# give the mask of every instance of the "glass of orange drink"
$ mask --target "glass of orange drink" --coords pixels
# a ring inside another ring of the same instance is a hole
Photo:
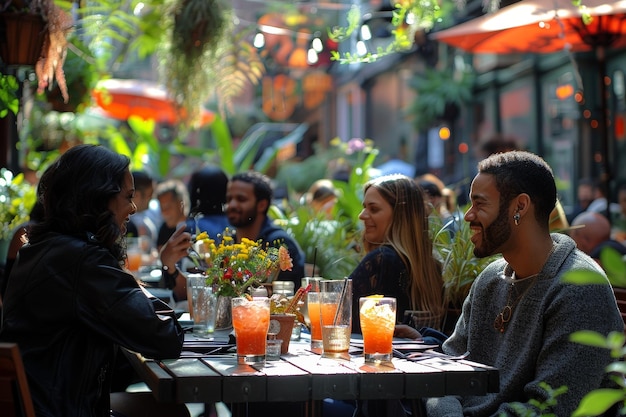
[[[265,360],[267,334],[270,321],[270,299],[265,297],[260,297],[250,300],[244,297],[236,297],[232,299],[232,320],[235,333],[238,363],[243,364],[263,364]]]
[[[376,296],[360,297],[359,302],[360,325],[364,344],[364,351],[365,362],[376,363],[392,361],[392,342],[396,321],[396,299],[392,297]]]
[[[342,359],[349,358],[348,354],[352,327],[352,280],[345,279],[343,280],[323,280],[320,284],[320,310],[322,329],[322,341],[323,349],[322,356],[328,358],[338,358]]]
[[[311,349],[322,349],[322,332],[320,301],[320,292],[308,292],[307,295],[307,306],[310,323],[311,333]]]
[[[136,273],[138,272],[141,266],[142,262],[142,252],[139,243],[139,238],[133,237],[126,237],[127,250],[127,267],[131,272]]]

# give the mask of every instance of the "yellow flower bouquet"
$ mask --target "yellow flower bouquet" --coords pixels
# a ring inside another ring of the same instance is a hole
[[[260,241],[254,241],[243,237],[240,243],[236,243],[228,227],[223,233],[219,244],[205,232],[198,234],[195,240],[194,249],[198,257],[196,266],[207,275],[207,284],[214,286],[218,295],[229,296],[242,296],[250,286],[257,286],[264,282],[270,282],[280,271],[291,270],[293,266],[292,260],[286,247],[282,246],[276,247]]]

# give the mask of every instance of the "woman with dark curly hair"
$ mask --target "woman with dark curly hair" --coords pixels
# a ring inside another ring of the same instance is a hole
[[[134,277],[124,269],[126,224],[137,208],[133,202],[134,184],[129,168],[129,159],[103,147],[91,145],[79,145],[67,151],[42,175],[40,187],[44,213],[42,221],[32,227],[28,234],[29,243],[20,249],[18,258],[10,274],[4,301],[4,313],[0,341],[17,343],[21,352],[36,412],[39,416],[109,416],[111,411],[109,391],[116,350],[120,346],[153,358],[177,358],[182,348],[183,331],[170,308],[140,287]]]

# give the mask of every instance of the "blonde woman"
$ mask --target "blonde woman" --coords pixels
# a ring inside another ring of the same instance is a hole
[[[423,193],[413,179],[402,175],[390,175],[377,178],[367,183],[364,188],[363,209],[358,217],[363,223],[363,243],[366,254],[350,276],[353,281],[353,331],[360,334],[360,324],[358,310],[358,301],[360,297],[378,294],[397,298],[397,322],[401,324],[405,310],[426,310],[436,314],[443,311],[441,267],[433,256],[433,246],[428,234],[428,226]],[[419,334],[406,326],[398,325],[396,329],[396,336],[417,338]]]

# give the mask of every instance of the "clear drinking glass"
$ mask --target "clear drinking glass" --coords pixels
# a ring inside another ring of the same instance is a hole
[[[352,280],[344,279],[346,280],[323,280],[320,284],[320,310],[322,326],[323,357],[332,358],[347,358],[350,343],[352,310]]]
[[[206,284],[207,276],[200,274],[189,274],[187,278],[187,284],[188,298],[190,306],[190,315],[194,322],[193,329],[193,333],[202,337],[211,337],[215,329],[215,325],[217,313],[217,296],[214,292],[212,286]]]
[[[311,332],[311,349],[321,349],[323,345],[322,344],[322,332],[320,300],[320,292],[309,292],[307,295],[307,308],[309,317]]]
[[[361,332],[363,337],[365,362],[374,362],[374,363],[391,361],[392,357],[392,342],[396,321],[396,299],[392,297],[361,297],[359,300],[359,308]]]
[[[309,292],[306,293],[303,300],[304,304],[301,311],[304,318],[305,323],[309,325],[311,332],[311,349],[322,349],[322,344],[321,327],[319,301],[320,281],[324,278],[318,277],[303,277],[301,280],[301,287],[306,288],[310,283],[311,287]],[[312,317],[309,312],[312,307],[313,312]]]
[[[236,340],[236,346],[238,363],[245,364],[259,364],[265,362],[267,336],[270,319],[270,298],[256,298],[249,300],[244,297],[237,297],[232,299],[232,317]]]
[[[143,253],[142,248],[140,244],[140,238],[136,237],[127,237],[126,240],[127,264],[128,269],[132,272],[136,274],[139,270],[142,264],[142,259]]]

